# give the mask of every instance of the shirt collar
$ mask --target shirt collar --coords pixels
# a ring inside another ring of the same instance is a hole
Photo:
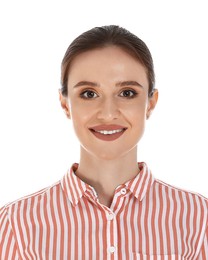
[[[77,177],[75,173],[78,167],[78,164],[76,163],[75,162],[72,166],[64,176],[61,181],[62,189],[63,187],[64,192],[68,198],[74,206],[77,205],[77,204],[85,192],[86,192],[88,185],[81,180],[81,179]]]
[[[129,181],[125,183],[126,188],[130,190],[136,198],[142,201],[142,200],[149,191],[151,187],[154,182],[154,177],[151,172],[147,165],[143,162],[139,162],[138,165],[139,169],[139,173],[134,178]]]
[[[61,180],[61,184],[64,192],[73,205],[76,206],[79,201],[86,192],[88,189],[92,190],[92,187],[84,182],[78,177],[77,177],[75,173],[78,167],[78,163],[74,163],[72,166]],[[141,201],[145,196],[147,192],[148,192],[154,181],[154,178],[150,170],[144,162],[139,162],[138,165],[139,169],[139,173],[134,178],[122,185],[126,186],[127,189],[131,191],[134,196]]]

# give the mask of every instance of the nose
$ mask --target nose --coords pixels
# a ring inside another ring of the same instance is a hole
[[[97,114],[97,118],[104,121],[111,121],[118,118],[120,114],[119,108],[117,103],[114,99],[110,98],[106,98],[105,101],[104,99],[100,105],[99,110]]]

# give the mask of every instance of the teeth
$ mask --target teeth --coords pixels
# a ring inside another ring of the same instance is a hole
[[[97,131],[95,131],[105,135],[109,135],[121,132],[124,130],[122,129],[118,129],[120,130],[113,130],[109,131],[105,130]]]

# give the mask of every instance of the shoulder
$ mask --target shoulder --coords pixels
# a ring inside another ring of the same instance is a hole
[[[208,214],[208,199],[202,195],[198,193],[177,187],[173,185],[168,184],[160,180],[156,179],[155,178],[153,187],[158,193],[161,197],[164,200],[175,203],[178,207],[182,206],[184,210],[187,210],[196,211],[200,209],[203,213]]]
[[[185,194],[191,196],[196,196],[204,200],[208,203],[208,198],[207,198],[204,196],[196,192],[187,190],[188,189],[184,189],[173,185],[171,185],[165,182],[158,179],[155,179],[154,181],[155,185],[157,185],[171,191],[173,191]]]
[[[21,212],[31,210],[36,207],[40,207],[41,203],[44,202],[44,205],[51,200],[52,197],[54,197],[54,194],[61,188],[60,181],[57,182],[50,186],[40,190],[36,192],[18,199],[5,205],[1,208],[0,209],[0,216],[9,215],[9,216],[14,215],[19,212]]]

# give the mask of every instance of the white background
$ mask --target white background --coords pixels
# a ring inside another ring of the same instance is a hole
[[[0,176],[0,205],[37,191],[59,180],[65,173],[72,163],[79,160],[79,145],[74,136],[70,122],[65,117],[58,100],[58,92],[60,76],[60,63],[67,47],[74,38],[83,32],[96,26],[115,24],[125,27],[145,41],[151,50],[154,59],[157,84],[160,94],[158,106],[147,124],[146,132],[140,145],[138,160],[147,162],[155,177],[173,185],[200,193],[208,197],[207,179],[208,131],[207,117],[208,107],[207,101],[208,87],[208,65],[208,19],[206,1],[166,1],[145,0],[129,1],[76,1],[56,1],[42,0],[30,1],[26,0],[12,1],[0,1]]]

